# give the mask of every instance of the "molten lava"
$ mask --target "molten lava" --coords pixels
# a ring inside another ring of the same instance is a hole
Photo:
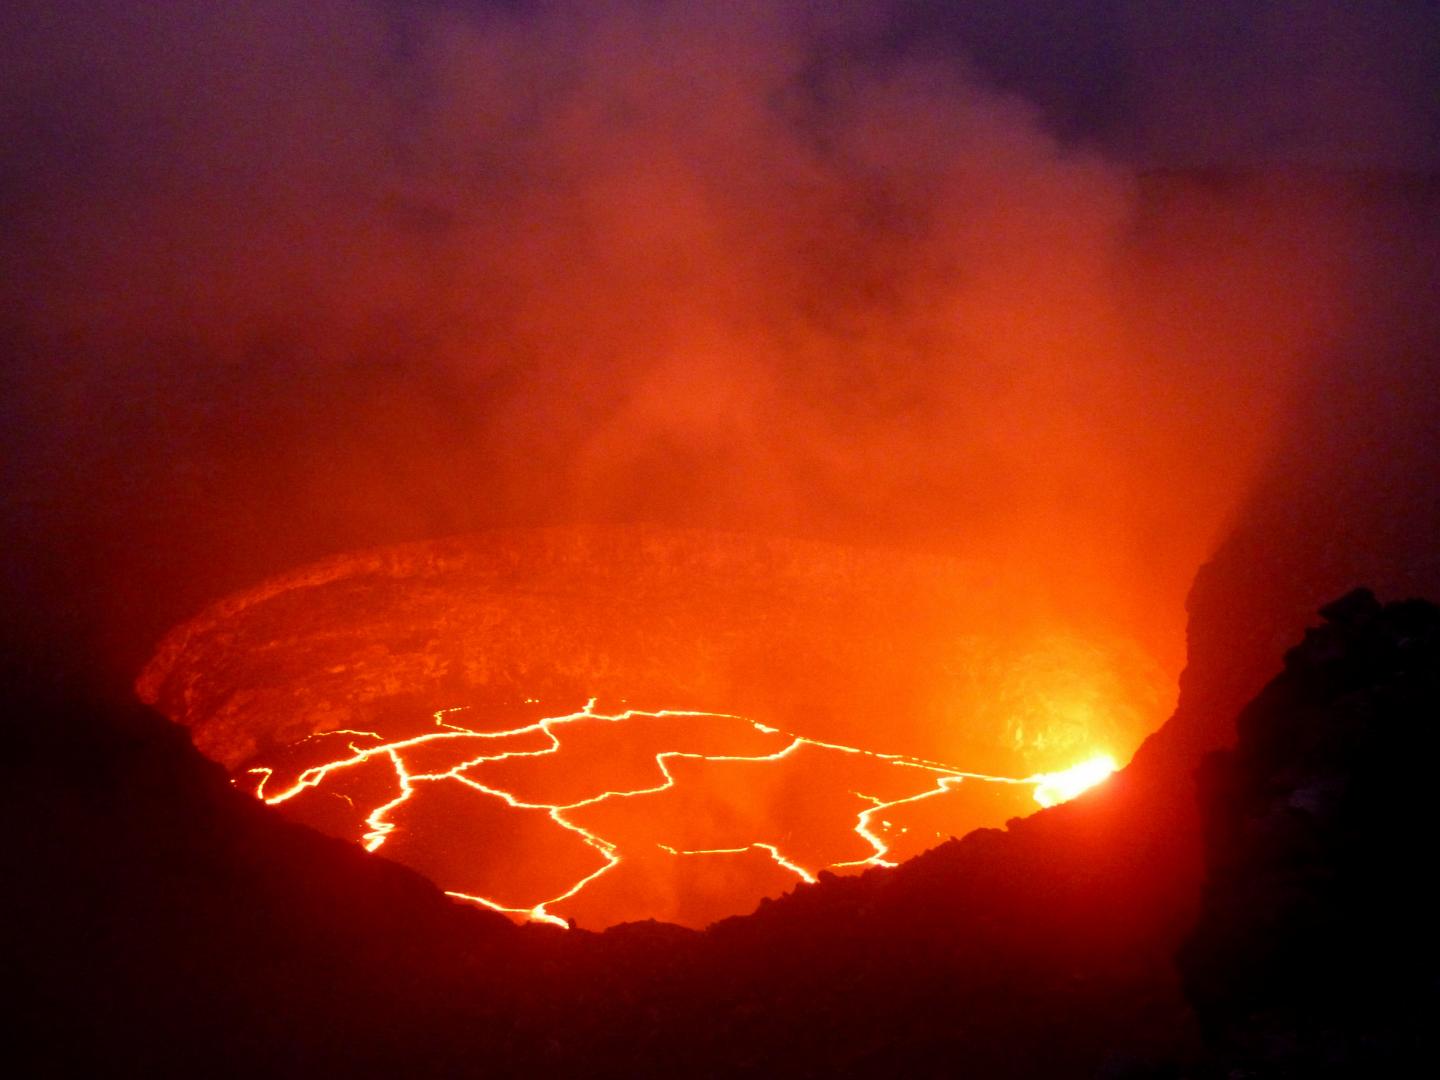
[[[1117,770],[1118,765],[1109,754],[1101,754],[1059,772],[1038,775],[1034,798],[1041,806],[1047,808],[1069,800],[1104,781]]]
[[[1082,764],[1105,752],[1123,761],[1170,710],[1174,684],[1136,641],[1081,612],[1060,611],[1005,566],[774,538],[643,527],[593,526],[511,530],[335,556],[221,600],[169,633],[136,683],[140,697],[189,730],[196,745],[291,818],[415,868],[451,893],[520,917],[598,927],[647,917],[701,927],[818,877],[898,863],[946,839],[1022,816],[1102,778],[1107,769]]]
[[[458,724],[459,708],[435,712],[432,727],[415,733],[344,730],[315,734],[250,770],[258,798],[314,826],[355,840],[428,874],[452,896],[520,917],[566,926],[572,920],[601,925],[659,915],[695,926],[740,911],[796,882],[814,883],[820,871],[843,872],[894,864],[952,832],[966,831],[978,806],[1022,812],[1026,795],[1047,807],[1077,794],[1113,773],[1115,761],[1104,754],[1061,772],[1018,778],[980,775],[941,763],[811,739],[733,715],[669,710],[600,712],[593,700],[580,710],[508,726]]]

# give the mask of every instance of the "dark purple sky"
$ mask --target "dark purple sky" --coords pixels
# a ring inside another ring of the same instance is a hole
[[[898,38],[907,48],[928,47],[969,60],[999,86],[1037,104],[1055,130],[1068,137],[1094,138],[1136,160],[1157,165],[1239,165],[1287,160],[1326,165],[1431,168],[1440,162],[1440,5],[1430,0],[1351,2],[1342,0],[1037,0],[920,0],[895,5]]]

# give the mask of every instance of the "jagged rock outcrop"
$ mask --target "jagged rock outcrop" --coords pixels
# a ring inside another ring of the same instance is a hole
[[[1200,774],[1208,870],[1201,918],[1179,956],[1187,993],[1203,1025],[1213,1074],[1244,1077],[1404,1075],[1410,1064],[1433,1055],[1440,938],[1434,916],[1440,900],[1429,855],[1440,816],[1430,778],[1440,745],[1440,608],[1420,600],[1382,605],[1367,590],[1357,590],[1321,609],[1325,622],[1286,654],[1284,670],[1239,717],[1237,746],[1208,756]]]

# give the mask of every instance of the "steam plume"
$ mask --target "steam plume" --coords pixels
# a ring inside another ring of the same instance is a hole
[[[1084,610],[1127,625],[1173,671],[1179,664],[1180,601],[1191,574],[1254,479],[1305,356],[1337,331],[1356,249],[1340,205],[1323,187],[1283,178],[1205,182],[1149,175],[1054,118],[986,77],[983,62],[911,47],[895,9],[838,17],[797,6],[622,3],[451,8],[329,0],[322,3],[17,5],[6,40],[3,130],[16,152],[4,178],[13,240],[3,257],[11,374],[13,516],[42,557],[28,574],[103,583],[107,648],[155,633],[216,593],[326,551],[510,522],[640,519],[812,535],[984,556],[1041,610]]]

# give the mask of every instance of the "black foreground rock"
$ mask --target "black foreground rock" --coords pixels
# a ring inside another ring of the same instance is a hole
[[[1209,755],[1200,772],[1208,872],[1201,918],[1179,956],[1187,995],[1201,1020],[1208,1050],[1204,1074],[1231,1077],[1401,1076],[1435,1049],[1434,1017],[1440,1002],[1436,913],[1440,902],[1431,856],[1440,815],[1433,777],[1440,745],[1440,608],[1420,600],[1382,605],[1367,590],[1357,590],[1321,609],[1325,622],[1285,655],[1285,670],[1239,715],[1237,747]]]
[[[1435,763],[1440,611],[1424,601],[1381,605],[1361,591],[1325,608],[1326,622],[1289,653],[1284,671],[1242,712],[1236,665],[1260,665],[1252,651],[1217,647],[1228,626],[1240,642],[1255,626],[1212,622],[1207,656],[1236,662],[1191,667],[1177,715],[1111,783],[1070,804],[945,844],[895,870],[825,880],[702,933],[639,923],[598,934],[523,927],[457,906],[409,871],[281,820],[238,791],[172,727],[146,709],[78,698],[65,690],[10,699],[17,725],[4,766],[3,953],[23,991],[18,1051],[45,1075],[410,1075],[1151,1077],[1405,1075],[1405,1062],[1434,1044],[1424,1025],[1435,1008],[1435,890],[1426,882],[1435,815],[1426,776]],[[1209,860],[1203,859],[1192,750],[1227,744],[1240,711],[1239,748],[1210,758],[1201,775]]]

